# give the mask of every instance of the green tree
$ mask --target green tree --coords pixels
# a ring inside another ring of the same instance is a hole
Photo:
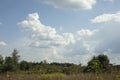
[[[1,54],[0,57],[0,74],[3,70],[3,64],[4,60]]]
[[[21,61],[20,64],[20,70],[29,70],[30,67],[28,62],[26,61]]]
[[[5,62],[3,70],[4,72],[9,71],[15,71],[15,66],[14,66],[12,57],[5,57]]]
[[[5,59],[4,63],[2,67],[2,71],[4,72],[9,71],[17,71],[15,70],[19,69],[18,63],[20,55],[19,57],[18,52],[16,49],[14,49],[11,55],[12,56],[5,57]]]
[[[88,66],[83,70],[86,72],[96,72],[94,73],[102,72],[106,72],[109,68],[109,60],[107,56],[103,54],[98,55],[96,58],[95,56],[88,62]]]
[[[107,71],[109,68],[109,57],[108,59],[107,55],[101,54],[97,56],[97,59],[100,61],[102,69],[104,70],[102,71]]]
[[[11,55],[13,63],[15,70],[18,70],[19,68],[18,62],[20,57],[18,54],[18,50],[16,49],[14,49]]]
[[[12,57],[14,65],[17,65],[19,60],[20,55],[19,57],[17,49],[14,49],[12,53]]]
[[[94,60],[94,59],[88,63],[88,72],[92,72],[97,73],[101,72],[101,65],[99,60]]]
[[[0,57],[0,65],[2,65],[3,64],[4,60],[1,54]]]

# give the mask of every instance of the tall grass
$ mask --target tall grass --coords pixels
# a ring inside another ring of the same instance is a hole
[[[58,79],[56,80],[61,80],[65,78],[67,76],[65,74],[61,73],[53,73],[49,74],[44,74],[40,76],[40,80],[51,80],[56,79],[54,80]]]
[[[114,73],[113,75],[113,73],[109,74],[91,74],[93,73],[83,74],[84,73],[73,75],[67,75],[60,73],[45,74],[39,75],[41,74],[37,74],[33,73],[35,74],[30,73],[30,74],[16,73],[7,73],[3,74],[0,74],[0,80],[120,80],[120,72],[118,75],[118,73]]]

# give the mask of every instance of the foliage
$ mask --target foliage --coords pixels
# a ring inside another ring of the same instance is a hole
[[[119,80],[120,80],[120,71],[119,74],[116,75],[116,79]]]
[[[14,49],[11,55],[12,55],[13,63],[13,64],[17,66],[19,59],[20,55],[19,57],[17,49]]]
[[[0,57],[0,73],[6,72],[10,71],[8,72],[16,72],[20,71],[21,73],[21,71],[29,74],[35,73],[40,74],[47,74],[58,73],[62,73],[67,75],[78,74],[85,72],[91,72],[96,73],[109,72],[107,71],[111,72],[115,72],[120,71],[120,66],[116,66],[112,65],[110,66],[109,62],[109,58],[105,55],[101,54],[102,55],[95,56],[89,61],[87,66],[82,66],[78,64],[68,63],[56,63],[58,62],[49,63],[45,60],[44,60],[40,62],[29,62],[22,60],[24,61],[19,61],[20,55],[19,57],[17,49],[14,49],[11,55],[12,56],[8,56],[4,58],[3,58],[1,54]],[[111,71],[112,70],[114,71]]]
[[[20,70],[25,70],[23,71],[29,70],[30,67],[28,62],[26,61],[21,61],[20,64]]]
[[[98,55],[97,59],[100,61],[101,65],[102,68],[104,72],[108,70],[109,68],[109,63],[110,65],[109,60],[107,56],[108,55],[100,54],[102,55]]]
[[[15,68],[12,57],[5,57],[5,60],[4,69],[2,70],[7,71],[15,71]]]
[[[0,65],[2,65],[4,61],[2,55],[0,55]]]
[[[4,57],[6,58],[4,60],[2,56],[0,56],[0,72],[14,71],[15,71],[19,68],[18,65],[18,61],[20,56],[18,55],[18,51],[15,49],[14,49],[11,55],[13,56]]]
[[[2,55],[0,55],[0,74],[2,72],[3,68],[3,63],[4,61]]]
[[[85,68],[84,72],[92,72],[97,73],[104,72],[108,71],[109,67],[109,63],[110,65],[108,57],[106,55],[102,54],[101,54],[96,57],[95,56],[88,62],[88,66]]]
[[[86,72],[90,72],[99,73],[101,70],[101,65],[99,60],[93,60],[89,62],[86,70],[88,71]]]

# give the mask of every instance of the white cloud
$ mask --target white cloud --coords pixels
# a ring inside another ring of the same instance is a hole
[[[64,61],[62,62],[69,61],[71,59],[72,62],[72,57],[68,55],[72,55],[75,51],[74,57],[77,56],[81,55],[82,54],[89,55],[89,53],[92,53],[93,47],[90,47],[91,43],[95,42],[93,41],[89,41],[87,37],[89,37],[89,38],[93,36],[98,30],[80,29],[82,30],[77,31],[75,34],[71,33],[64,33],[58,34],[58,33],[55,28],[50,27],[52,26],[47,26],[43,24],[40,22],[38,13],[31,13],[33,14],[29,14],[27,18],[25,19],[27,20],[24,20],[18,23],[17,25],[21,26],[25,31],[25,32],[29,33],[31,37],[30,38],[31,41],[29,45],[34,48],[34,47],[41,48],[39,49],[44,51],[41,53],[45,54],[45,56],[43,55],[44,58],[49,60],[50,61],[55,61],[53,60],[60,61],[61,58],[61,62]],[[47,51],[49,52],[46,52]],[[81,57],[82,59],[82,56]]]
[[[120,22],[120,11],[114,14],[103,14],[98,16],[91,20],[93,23],[97,23],[108,22],[112,21],[113,22]]]
[[[43,58],[49,61],[66,62],[70,62],[79,63],[79,61],[83,64],[85,64],[91,59],[93,55],[97,55],[99,53],[105,53],[110,56],[111,62],[113,63],[115,59],[116,61],[120,58],[112,58],[111,55],[117,55],[118,56],[120,52],[119,46],[120,48],[120,36],[119,38],[120,33],[120,29],[119,16],[119,12],[115,13],[117,14],[112,14],[112,19],[110,13],[108,17],[107,15],[107,18],[100,21],[97,19],[99,21],[94,23],[103,22],[107,22],[112,21],[112,23],[106,24],[101,28],[91,30],[89,29],[82,29],[75,32],[77,33],[64,33],[58,34],[57,30],[54,28],[50,26],[47,26],[43,24],[40,22],[38,13],[29,14],[26,20],[19,22],[18,25],[23,27],[23,29],[32,37],[29,37],[30,40],[29,45],[30,48],[27,53],[36,53],[39,57],[39,54],[42,60]],[[102,18],[105,18],[107,14]],[[95,20],[94,18],[93,20]],[[116,63],[118,63],[117,61]]]
[[[81,38],[85,37],[83,38],[93,36],[95,33],[99,31],[100,30],[95,29],[95,30],[84,29],[80,29],[82,30],[77,31],[77,34],[78,40],[83,39]]]
[[[49,26],[47,26],[43,24],[40,22],[38,13],[32,13],[34,14],[29,14],[27,18],[25,19],[27,20],[22,21],[19,23],[17,24],[19,25],[26,29],[27,29],[27,30],[31,35],[31,36],[34,41],[31,45],[33,46],[40,47],[52,47],[57,46],[66,45],[70,43],[74,43],[74,35],[73,37],[72,33],[64,33],[61,35],[57,34],[56,29]]]
[[[6,46],[7,45],[4,41],[0,41],[0,46]]]
[[[63,33],[63,36],[66,42],[66,44],[74,44],[75,42],[74,35],[71,33]]]
[[[76,10],[87,9],[92,9],[93,6],[96,2],[96,0],[44,0],[45,3],[52,5],[57,8],[70,9]]]
[[[93,23],[107,23],[105,24],[100,28],[99,27],[99,31],[96,35],[94,39],[96,38],[96,40],[99,40],[99,44],[95,47],[95,53],[102,53],[107,52],[107,54],[110,58],[111,63],[113,63],[120,64],[117,60],[119,60],[119,57],[117,56],[120,56],[120,51],[119,46],[120,48],[120,43],[119,39],[120,41],[120,35],[119,37],[120,33],[120,11],[117,12],[113,14],[103,14],[99,16],[98,16],[93,19],[92,20]]]

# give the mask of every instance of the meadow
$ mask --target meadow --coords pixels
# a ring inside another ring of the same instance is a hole
[[[62,73],[58,73],[44,74],[40,74],[30,73],[32,74],[26,73],[16,73],[6,72],[8,73],[0,74],[0,80],[120,80],[120,73],[109,73],[111,74],[107,73],[101,74],[88,73],[84,74],[82,73],[78,74],[68,75]]]
[[[120,65],[116,65],[110,64],[109,59],[107,56],[108,55],[101,54],[97,56],[95,56],[88,62],[86,66],[82,66],[81,64],[67,63],[59,63],[55,62],[49,63],[45,60],[44,60],[40,62],[32,62],[24,61],[19,61],[19,57],[17,50],[14,50],[12,54],[12,56],[6,56],[4,59],[1,54],[0,57],[0,80],[120,80]]]

